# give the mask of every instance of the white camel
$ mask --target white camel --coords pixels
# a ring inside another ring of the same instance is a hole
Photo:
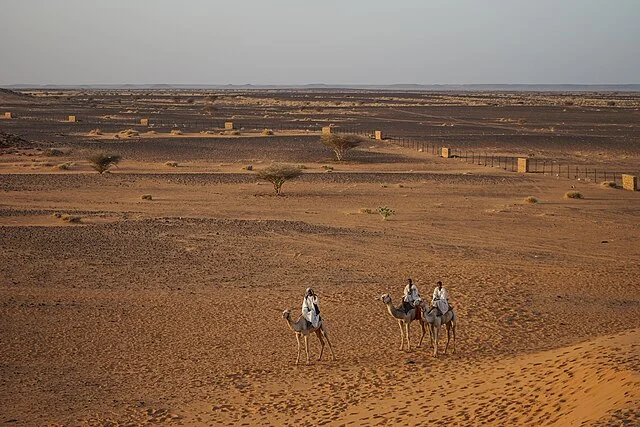
[[[297,352],[296,364],[300,363],[299,362],[301,344],[299,339],[303,336],[305,345],[307,364],[310,364],[309,351],[309,345],[308,338],[310,333],[315,332],[321,344],[321,351],[318,360],[321,360],[325,346],[324,339],[326,339],[332,355],[332,359],[335,360],[335,355],[324,325],[324,322],[322,318],[319,319],[318,325],[315,329],[307,324],[307,320],[301,315],[295,323],[291,319],[291,314],[290,310],[285,310],[281,316],[286,320],[288,325],[295,333],[298,347]]]
[[[410,351],[410,323],[416,319],[418,309],[414,307],[406,313],[401,309],[395,308],[392,303],[391,297],[387,294],[384,294],[376,298],[382,301],[387,307],[389,314],[397,320],[400,328],[401,343],[400,350],[403,350],[405,337],[406,337],[407,347],[407,351]],[[422,344],[423,339],[426,332],[424,322],[421,318],[420,321],[422,333],[418,347]]]
[[[444,353],[446,354],[451,339],[451,335],[453,335],[453,353],[455,353],[455,347],[456,341],[455,334],[457,317],[452,307],[443,315],[437,317],[437,309],[429,307],[428,308],[427,303],[421,299],[415,302],[422,307],[422,316],[425,322],[429,324],[431,339],[434,349],[433,357],[437,357],[438,351],[438,346],[439,334],[441,326],[445,325],[447,329],[447,342]]]

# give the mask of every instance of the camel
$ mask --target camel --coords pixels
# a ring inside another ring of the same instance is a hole
[[[317,328],[309,327],[308,326],[306,319],[301,315],[295,323],[291,319],[291,314],[290,310],[285,310],[281,316],[287,321],[288,325],[295,333],[298,347],[297,351],[296,366],[299,362],[300,352],[300,338],[304,336],[305,349],[306,351],[307,365],[310,364],[309,351],[309,343],[308,338],[310,333],[315,332],[321,344],[321,349],[318,361],[321,361],[325,345],[324,340],[325,338],[327,342],[332,355],[332,359],[335,360],[335,355],[324,325],[324,319],[320,319]]]
[[[425,322],[429,324],[431,338],[434,349],[433,357],[437,357],[438,351],[438,342],[440,329],[442,325],[445,325],[447,329],[447,342],[444,353],[446,355],[451,338],[451,333],[453,336],[453,353],[455,353],[455,346],[456,342],[455,333],[457,317],[452,307],[444,315],[440,316],[436,315],[437,311],[434,309],[429,313],[430,308],[424,300],[421,300],[416,303],[421,306],[423,311],[422,315]]]
[[[412,308],[407,314],[401,309],[395,308],[392,303],[391,297],[387,294],[384,294],[377,298],[377,299],[381,300],[387,307],[389,314],[398,320],[398,324],[400,328],[401,343],[400,350],[403,350],[405,337],[406,337],[407,347],[407,351],[410,351],[410,341],[409,337],[410,329],[410,323],[414,320],[416,320],[417,308]],[[426,330],[423,319],[420,321],[422,332],[418,347],[421,346]]]

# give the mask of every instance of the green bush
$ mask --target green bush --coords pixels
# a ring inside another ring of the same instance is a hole
[[[271,182],[277,195],[281,195],[281,187],[286,181],[297,178],[304,172],[296,166],[284,164],[274,164],[257,172],[256,178],[260,180]]]
[[[116,155],[105,154],[104,152],[99,152],[93,154],[89,156],[87,160],[90,162],[90,166],[101,174],[103,173],[120,162],[121,158],[120,156]]]

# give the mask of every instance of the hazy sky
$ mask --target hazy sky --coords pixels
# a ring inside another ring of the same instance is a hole
[[[640,83],[640,0],[211,0],[0,0],[0,84],[112,84],[135,83],[235,84],[303,84],[307,83],[368,84],[416,83],[425,84],[508,83]]]

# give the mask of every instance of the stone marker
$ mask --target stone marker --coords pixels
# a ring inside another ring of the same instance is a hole
[[[327,127],[322,127],[322,132],[320,133],[325,134],[329,134],[333,133],[331,131],[331,127],[329,126],[325,126]]]
[[[232,122],[225,122],[224,125],[224,129],[227,130],[233,130],[234,128],[234,123]]]
[[[450,148],[442,147],[441,150],[441,157],[446,158],[450,158],[451,156],[451,150]]]
[[[68,118],[68,122],[76,122],[77,120],[76,116],[74,115],[69,115]]]
[[[383,140],[383,138],[382,131],[378,130],[376,130],[375,133],[375,139],[378,140]]]
[[[517,168],[517,172],[520,173],[528,173],[529,171],[529,159],[527,158],[518,158]]]
[[[6,119],[10,119],[13,118],[13,114],[10,112],[6,112],[5,111],[4,116]]]
[[[623,189],[634,191],[638,190],[637,177],[632,175],[623,174],[622,177],[622,185]]]
[[[140,124],[144,126],[148,126],[149,124],[149,119],[147,118],[141,118],[140,120]]]

